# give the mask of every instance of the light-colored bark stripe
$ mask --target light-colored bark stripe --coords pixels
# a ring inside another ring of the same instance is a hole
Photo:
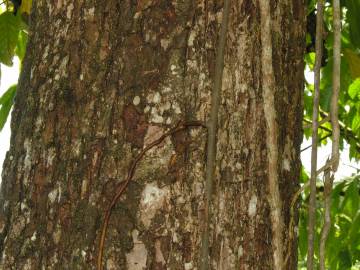
[[[267,126],[266,131],[266,140],[268,155],[268,169],[269,191],[268,202],[269,200],[272,229],[272,243],[274,247],[273,251],[274,269],[282,269],[283,259],[283,241],[282,237],[283,227],[282,206],[279,188],[278,174],[277,170],[278,166],[278,144],[277,146],[278,130],[276,122],[275,97],[275,90],[276,88],[273,67],[271,31],[271,17],[269,0],[261,0],[260,2],[261,24],[261,33],[262,53],[261,57],[262,69],[262,82],[264,105],[264,113]]]

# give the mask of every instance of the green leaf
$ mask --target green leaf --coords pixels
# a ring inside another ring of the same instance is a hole
[[[360,77],[360,57],[357,53],[352,50],[348,48],[347,48],[345,49],[344,50],[344,57],[349,66],[350,74],[353,79]]]
[[[17,45],[15,51],[16,55],[19,57],[20,61],[22,61],[25,55],[26,50],[26,46],[28,38],[28,34],[26,32],[22,31],[19,32],[19,33]]]
[[[21,18],[19,16],[15,16],[10,12],[5,12],[0,15],[0,36],[1,34],[0,43],[0,61],[6,65],[11,66],[12,64],[12,59],[14,55],[15,49],[18,39],[19,31],[23,26],[21,22]]]
[[[360,99],[360,78],[358,78],[349,86],[348,91],[349,95],[352,99],[356,99],[354,98],[359,97]]]
[[[347,269],[351,268],[352,264],[351,254],[347,248],[344,248],[339,254],[339,265],[338,269]]]
[[[355,115],[352,122],[352,126],[351,127],[354,132],[357,132],[359,130],[360,126],[360,115],[358,114],[356,115]]]
[[[17,85],[12,85],[0,98],[0,107],[1,105],[0,112],[0,131],[1,131],[5,124],[11,108],[13,103],[14,95],[15,97],[16,89]]]
[[[354,45],[358,48],[360,48],[360,18],[359,14],[360,6],[360,1],[358,0],[346,0],[347,13],[346,15],[349,26],[350,34],[350,38],[353,44]]]

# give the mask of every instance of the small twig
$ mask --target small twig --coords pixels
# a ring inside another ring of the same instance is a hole
[[[218,114],[220,103],[220,94],[222,86],[222,82],[224,63],[224,56],[230,9],[230,0],[224,0],[223,14],[217,49],[217,53],[215,66],[214,85],[211,96],[211,105],[210,118],[208,124],[207,153],[205,188],[205,198],[204,225],[202,233],[201,248],[200,269],[205,270],[210,269],[209,264],[209,238],[211,209],[212,191],[213,182],[215,172],[217,132],[218,130]]]
[[[328,134],[322,137],[318,140],[319,143],[331,136],[331,134]],[[306,151],[308,149],[312,147],[312,144],[302,149],[301,150],[300,152]]]
[[[358,173],[360,170],[360,168],[358,167],[356,167],[350,164],[343,163],[343,165],[344,165],[356,170]]]
[[[318,121],[319,111],[320,89],[320,75],[322,55],[323,37],[323,20],[324,0],[318,0],[317,4],[316,27],[315,60],[314,77],[314,88],[313,104],[312,127],[312,142],[311,165],[310,190],[309,206],[308,211],[308,247],[307,266],[307,270],[313,270],[314,264],[314,241],[315,235],[316,213],[316,188],[317,166],[317,153],[318,131],[319,125]]]
[[[103,270],[102,260],[103,256],[104,246],[108,225],[113,207],[114,207],[119,199],[126,189],[129,183],[133,177],[138,164],[145,154],[151,149],[156,146],[160,144],[168,137],[172,135],[189,127],[200,127],[207,128],[202,122],[198,121],[190,121],[186,122],[180,121],[176,126],[165,133],[159,138],[155,140],[149,144],[140,152],[132,163],[128,171],[128,174],[125,180],[120,183],[116,189],[116,192],[106,210],[99,243],[99,248],[97,262],[97,270]]]
[[[354,141],[355,146],[358,151],[360,152],[360,138],[356,135],[352,129],[347,126],[342,122],[339,119],[338,124],[339,122],[340,132],[341,136],[343,136],[345,140],[349,143],[352,141]],[[332,133],[332,129],[324,126],[322,125],[320,125],[319,128],[330,133]],[[320,116],[325,118],[329,117],[329,114],[321,110],[320,111]],[[302,120],[307,123],[312,123],[312,121],[305,118]]]
[[[308,124],[303,126],[304,129],[312,128],[312,122],[309,120],[305,118],[304,117],[303,121],[308,123]],[[329,122],[330,118],[331,117],[327,115],[327,116],[320,121],[318,122],[319,126],[320,126],[325,123],[328,122]]]

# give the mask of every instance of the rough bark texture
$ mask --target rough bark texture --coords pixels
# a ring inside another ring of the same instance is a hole
[[[95,269],[99,237],[104,211],[112,198],[116,186],[124,179],[131,161],[143,147],[181,120],[207,120],[214,72],[215,51],[222,11],[222,1],[208,0],[133,0],[55,1],[37,0],[34,4],[31,20],[31,35],[20,81],[13,114],[11,146],[5,162],[1,192],[0,245],[2,269]],[[213,269],[269,269],[273,268],[271,225],[268,200],[266,129],[261,81],[261,33],[259,5],[255,0],[232,1],[226,51],[217,149],[218,154],[211,223],[211,264]],[[203,227],[204,183],[206,132],[200,129],[191,129],[174,135],[144,157],[131,183],[112,213],[104,250],[105,269],[196,269],[199,261],[201,231]],[[286,239],[290,200],[297,187],[300,169],[299,150],[301,141],[302,97],[305,3],[301,0],[271,1],[271,18],[274,68],[276,89],[275,98],[278,127],[278,171],[284,218],[284,240]],[[286,269],[296,269],[296,242],[290,246],[293,253]]]

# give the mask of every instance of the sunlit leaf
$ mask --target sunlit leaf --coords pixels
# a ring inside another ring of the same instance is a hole
[[[0,112],[0,131],[1,131],[5,124],[11,108],[13,103],[13,101],[16,91],[16,85],[12,86],[0,97],[0,107],[1,105]]]
[[[360,126],[360,115],[358,114],[356,115],[355,115],[352,122],[352,126],[351,127],[354,132],[357,132],[359,130]]]
[[[30,14],[32,4],[32,0],[22,0],[22,3],[20,7],[20,12],[21,14],[24,13]]]
[[[358,78],[349,86],[348,90],[349,96],[353,99],[355,99],[355,97],[359,97],[360,99],[360,78]]]
[[[15,51],[16,54],[19,58],[21,62],[23,58],[24,58],[26,49],[26,46],[28,38],[28,34],[23,31],[20,31],[18,40],[17,45]]]
[[[15,16],[10,12],[5,12],[0,15],[0,31],[1,35],[0,42],[0,61],[6,65],[11,66],[12,64],[12,59],[14,55],[20,29],[22,28],[21,20],[19,16]]]

